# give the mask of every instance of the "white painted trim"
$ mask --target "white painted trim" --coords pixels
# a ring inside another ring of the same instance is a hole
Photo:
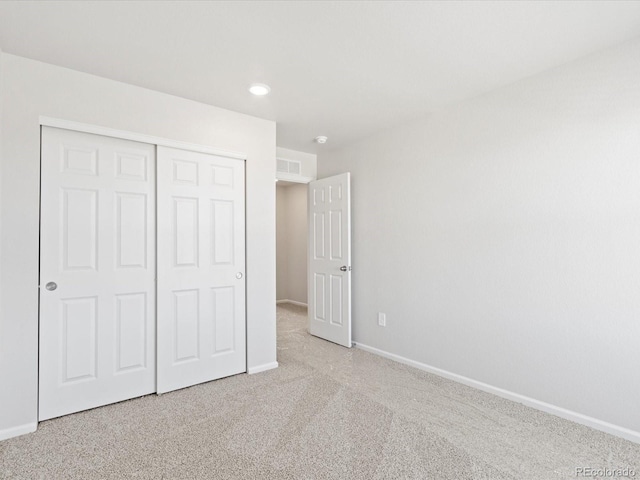
[[[640,432],[616,425],[541,401],[497,387],[432,366],[372,347],[354,341],[355,346],[360,349],[439,376],[486,392],[565,419],[620,437],[635,443],[640,443]]]
[[[19,436],[26,434],[35,432],[37,429],[37,422],[27,424],[2,430],[0,430],[0,441]]]
[[[315,178],[305,176],[287,173],[280,172],[276,172],[276,178],[279,180],[297,183],[307,184]]]
[[[246,160],[247,154],[243,153],[228,151],[204,145],[194,144],[177,140],[166,139],[149,135],[119,130],[107,127],[88,124],[44,116],[39,116],[40,125],[87,133],[128,140],[155,145],[168,147],[215,155],[235,159]]]
[[[257,367],[249,367],[247,372],[249,375],[259,373],[273,369],[278,368],[278,362],[273,362],[265,364],[256,366]]]
[[[281,304],[286,303],[295,305],[303,307],[308,307],[308,304],[302,302],[286,299],[281,299],[283,300],[278,300],[277,299],[276,304]]]

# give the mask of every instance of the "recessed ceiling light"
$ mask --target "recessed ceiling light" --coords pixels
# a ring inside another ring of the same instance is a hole
[[[258,96],[262,96],[266,95],[270,92],[270,88],[268,85],[260,83],[255,83],[250,85],[249,90],[252,94]]]
[[[329,137],[323,136],[318,136],[314,139],[316,143],[320,144],[324,144],[327,142],[328,138]]]

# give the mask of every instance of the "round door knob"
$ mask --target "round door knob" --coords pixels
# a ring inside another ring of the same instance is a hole
[[[237,280],[238,279],[242,279],[243,278],[243,274],[242,272],[238,272],[236,275]]]
[[[45,287],[48,291],[53,291],[57,289],[57,284],[54,282],[48,282]]]

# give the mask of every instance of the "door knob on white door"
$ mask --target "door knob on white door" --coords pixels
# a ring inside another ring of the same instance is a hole
[[[243,274],[242,272],[238,272],[236,275],[237,280],[238,279],[242,279],[243,278]]]
[[[341,265],[340,270],[344,272],[349,271],[351,271],[351,266],[342,266]]]
[[[48,282],[45,287],[48,291],[53,291],[57,289],[57,284],[54,282]]]

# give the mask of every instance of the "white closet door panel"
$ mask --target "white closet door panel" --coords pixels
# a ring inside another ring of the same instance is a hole
[[[245,306],[245,278],[244,161],[163,147],[158,148],[158,393],[165,392],[246,371]]]
[[[42,127],[40,323],[39,420],[46,419],[154,392],[155,386],[155,146],[48,127]],[[49,281],[57,284],[55,291],[44,288]]]

